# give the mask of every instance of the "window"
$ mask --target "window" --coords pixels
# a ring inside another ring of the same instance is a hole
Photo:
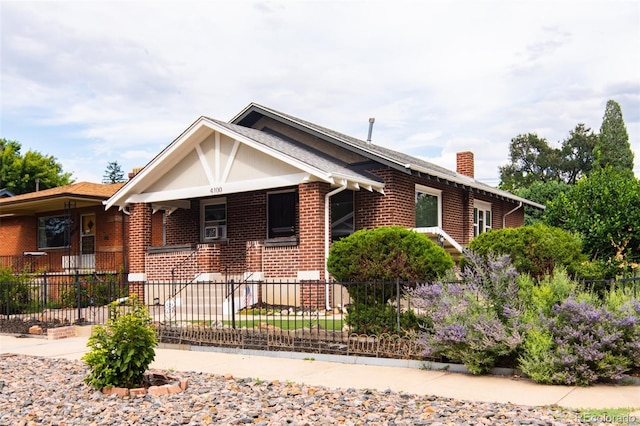
[[[331,227],[331,235],[332,241],[336,241],[353,233],[354,231],[354,192],[351,190],[344,190],[331,197],[331,218],[332,222]]]
[[[226,199],[215,199],[217,200],[206,201],[201,204],[201,236],[203,242],[211,241],[226,238],[227,213],[226,210]]]
[[[296,219],[298,196],[297,192],[293,191],[267,193],[268,215],[267,221],[268,225],[267,238],[291,237],[296,235]]]
[[[441,227],[441,191],[421,185],[416,185],[415,196],[415,206],[416,228],[437,227]]]
[[[492,219],[491,204],[486,202],[478,201],[474,201],[474,237],[478,236],[478,235],[491,229],[492,227]]]
[[[58,216],[54,217],[43,217],[38,219],[38,248],[40,249],[66,247],[69,246],[69,229],[70,219],[64,216]]]

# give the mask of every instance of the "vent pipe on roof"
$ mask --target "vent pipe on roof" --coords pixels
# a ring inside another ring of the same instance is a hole
[[[39,178],[35,178],[35,192],[39,192],[40,183],[40,179]]]
[[[367,143],[371,144],[371,139],[372,135],[373,125],[375,121],[375,119],[376,118],[373,117],[369,118],[369,128],[368,132]]]

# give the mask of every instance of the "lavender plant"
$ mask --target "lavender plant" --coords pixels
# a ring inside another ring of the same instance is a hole
[[[489,371],[500,357],[511,355],[522,342],[522,331],[519,319],[522,308],[518,296],[518,286],[515,280],[517,273],[506,256],[496,258],[489,256],[485,259],[468,252],[465,267],[461,273],[463,279],[462,283],[442,283],[424,284],[411,291],[416,308],[426,319],[427,326],[418,338],[424,349],[424,355],[428,357],[443,357],[455,362],[462,362],[472,374],[482,374]]]
[[[570,280],[565,271],[559,269],[552,275],[547,277],[532,289],[529,308],[523,317],[529,325],[519,362],[521,370],[535,381],[541,383],[576,385],[589,385],[598,381],[609,381],[618,379],[629,369],[640,366],[640,303],[629,294],[623,291],[611,290],[602,301],[593,294],[584,291],[574,282]]]
[[[625,303],[618,311],[613,312],[603,306],[597,306],[593,302],[581,301],[574,295],[566,300],[554,306],[550,315],[542,314],[539,323],[528,333],[523,354],[520,359],[520,368],[536,382],[545,383],[587,386],[596,382],[616,380],[633,367],[640,365],[640,301]]]

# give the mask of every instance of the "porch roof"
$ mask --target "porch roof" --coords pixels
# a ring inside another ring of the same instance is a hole
[[[85,182],[80,182],[72,184],[8,197],[0,198],[0,216],[20,216],[65,210],[66,208],[65,204],[70,201],[74,201],[77,208],[100,205],[124,185],[124,183],[104,184]]]
[[[296,185],[304,182],[319,181],[328,182],[334,187],[342,186],[356,190],[362,189],[383,192],[384,182],[373,175],[349,166],[346,162],[282,136],[202,116],[197,120],[143,168],[123,187],[104,203],[106,207],[117,206],[123,208],[132,203],[142,202],[155,204],[157,208],[171,209],[188,207],[188,199]]]

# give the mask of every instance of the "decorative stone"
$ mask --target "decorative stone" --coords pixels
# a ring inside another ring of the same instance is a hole
[[[29,334],[40,335],[44,334],[43,333],[43,330],[41,326],[37,325],[34,325],[29,328]]]

